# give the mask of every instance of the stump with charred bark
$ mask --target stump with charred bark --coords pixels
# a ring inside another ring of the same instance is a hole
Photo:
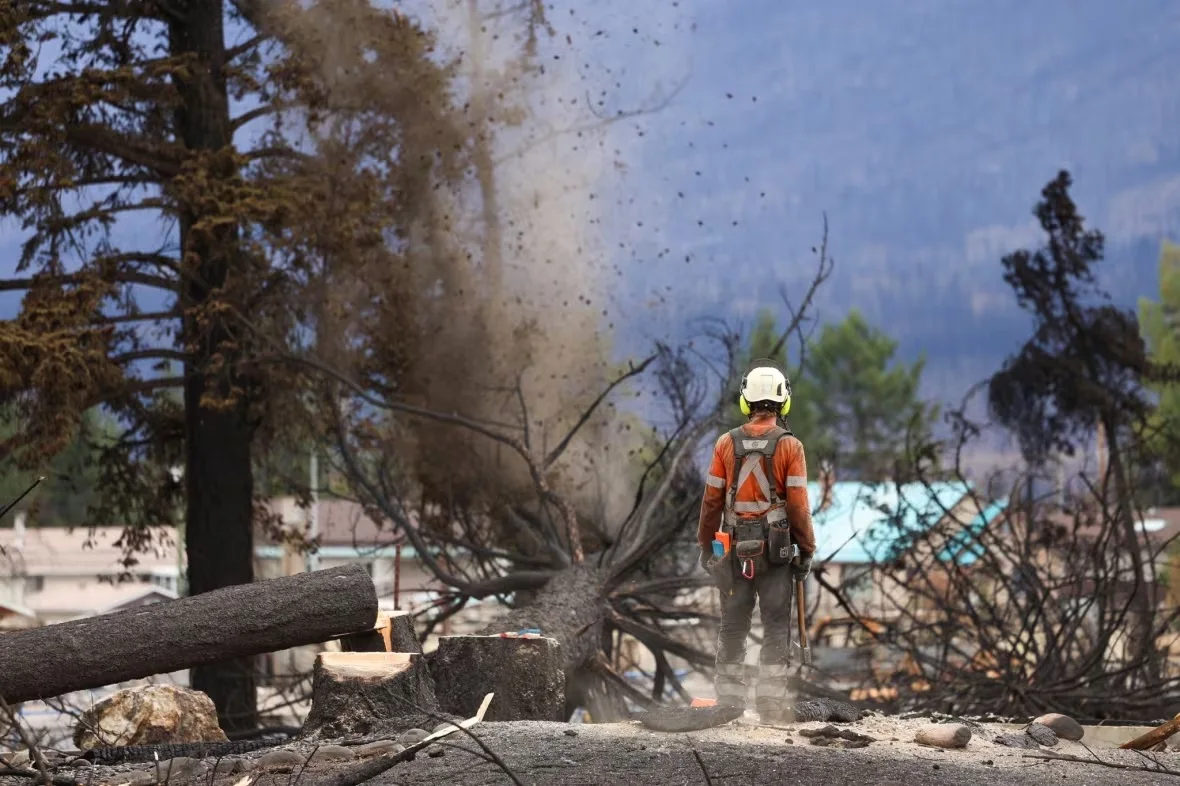
[[[433,728],[444,716],[435,698],[433,682],[424,657],[418,653],[324,652],[317,657],[313,675],[312,705],[303,727],[302,736],[308,739],[324,739],[400,732],[412,728]]]
[[[115,613],[4,634],[0,638],[0,696],[10,704],[34,700],[213,663],[327,641],[346,633],[372,628],[377,618],[378,603],[372,579],[361,565],[351,565],[230,587]]]
[[[498,635],[481,636],[440,636],[438,648],[429,662],[440,707],[444,710],[462,716],[473,715],[486,693],[495,693],[495,698],[484,720],[491,721],[537,720],[565,721],[565,678],[561,645],[553,638],[502,638]]]
[[[578,705],[587,703],[587,686],[598,684],[596,679],[587,679],[596,664],[602,640],[603,621],[607,615],[606,590],[607,573],[592,560],[572,566],[556,574],[532,602],[513,609],[476,632],[489,635],[531,628],[539,629],[543,635],[555,639],[561,647],[567,701],[563,720],[567,719]],[[491,711],[504,699],[498,692]]]

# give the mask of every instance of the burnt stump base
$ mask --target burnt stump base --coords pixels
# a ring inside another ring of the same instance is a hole
[[[433,728],[443,718],[451,719],[441,712],[435,697],[431,676],[423,655],[413,653],[355,652],[321,652],[317,658],[313,674],[312,705],[303,727],[301,737],[312,740],[400,732],[412,728]]]
[[[474,715],[486,693],[496,694],[483,720],[490,721],[540,720],[561,722],[569,719],[565,717],[565,676],[560,642],[551,638],[502,638],[498,635],[440,636],[437,650],[429,660],[439,706],[446,712],[465,717]]]

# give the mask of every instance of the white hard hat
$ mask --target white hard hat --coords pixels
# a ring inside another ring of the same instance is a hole
[[[787,401],[790,394],[787,380],[784,374],[776,368],[767,366],[761,366],[751,369],[743,379],[741,393],[747,402],[772,401],[780,404]]]

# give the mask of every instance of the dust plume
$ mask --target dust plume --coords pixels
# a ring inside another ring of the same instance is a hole
[[[321,16],[308,35],[317,41],[327,105],[372,103],[403,119],[397,167],[408,170],[393,190],[399,200],[395,260],[376,252],[327,277],[323,299],[333,301],[317,315],[321,343],[332,341],[332,353],[350,344],[349,335],[363,333],[369,348],[366,363],[378,357],[382,379],[397,379],[397,393],[429,408],[498,424],[517,424],[527,410],[527,436],[540,455],[556,445],[613,376],[606,298],[607,245],[600,206],[613,201],[607,179],[617,166],[618,144],[608,144],[610,129],[587,107],[588,83],[569,47],[570,36],[552,27],[540,0],[501,6],[491,0],[421,0],[413,16],[434,38],[430,59],[450,67],[451,109],[414,107],[414,75],[395,71],[380,79],[362,64],[371,30]],[[395,441],[400,461],[416,475],[428,498],[471,501],[504,491],[530,493],[531,481],[521,461],[482,435],[418,423]],[[640,431],[605,408],[580,431],[549,479],[588,516],[616,521],[626,512],[636,476],[627,455],[640,445]],[[422,170],[416,163],[437,151],[458,161],[459,173]],[[330,178],[346,180],[362,158],[347,158]],[[423,102],[435,97],[434,87],[421,89]],[[381,361],[386,346],[406,344]],[[327,133],[340,134],[345,125],[337,121]],[[321,223],[348,222],[345,214]]]
[[[563,133],[595,121],[584,100],[588,88],[562,36],[551,26],[539,2],[511,14],[493,15],[494,4],[477,0],[432,0],[431,9],[443,45],[459,56],[456,87],[471,140],[469,178],[450,206],[460,218],[452,222],[454,240],[465,252],[452,258],[464,267],[443,319],[452,327],[430,337],[429,350],[455,359],[448,372],[477,386],[464,392],[461,410],[498,423],[521,417],[521,402],[508,391],[519,384],[528,413],[530,436],[539,450],[553,447],[611,376],[605,285],[603,219],[598,206],[609,202],[604,176],[615,165],[603,133]],[[563,490],[584,510],[596,508],[595,517],[617,520],[630,493],[626,462],[610,458],[627,454],[618,426],[606,410],[580,434],[560,467]],[[519,461],[498,464],[514,485],[528,482]],[[471,447],[484,452],[495,449],[472,441]]]

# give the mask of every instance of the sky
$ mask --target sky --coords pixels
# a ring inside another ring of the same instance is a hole
[[[1180,49],[1180,4],[1167,0],[833,0],[824,4],[791,0],[686,0],[634,3],[605,0],[598,4],[554,2],[549,11],[557,36],[547,44],[555,57],[577,60],[584,78],[556,84],[554,96],[602,98],[604,111],[651,109],[608,126],[600,141],[612,154],[594,159],[604,214],[596,219],[595,259],[567,262],[591,266],[609,292],[618,353],[639,353],[653,340],[685,338],[708,315],[750,321],[759,307],[781,308],[780,291],[798,298],[810,275],[825,213],[837,270],[819,298],[820,317],[831,321],[855,307],[899,340],[904,357],[927,356],[926,393],[952,400],[1016,348],[1029,328],[1000,279],[999,258],[1008,251],[1039,241],[1030,211],[1041,187],[1063,166],[1074,172],[1081,211],[1111,238],[1106,277],[1121,304],[1155,294],[1155,254],[1161,239],[1180,235]],[[0,222],[0,275],[10,275],[22,233],[9,222]],[[130,237],[161,230],[143,219],[118,227]],[[0,315],[10,318],[18,301],[3,294]],[[569,156],[586,155],[569,141]]]

